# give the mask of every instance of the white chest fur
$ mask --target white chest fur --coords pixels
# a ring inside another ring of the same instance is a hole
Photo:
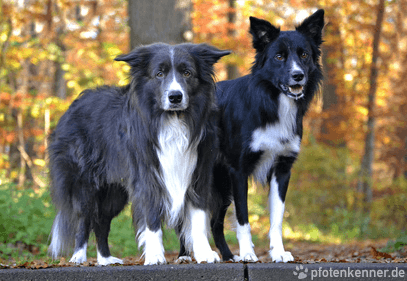
[[[257,152],[262,151],[263,153],[259,162],[256,166],[253,174],[258,181],[265,183],[267,179],[268,171],[274,166],[275,162],[279,156],[290,156],[294,153],[298,153],[300,149],[300,136],[295,133],[296,124],[297,106],[294,100],[281,93],[279,99],[278,115],[279,119],[276,123],[266,125],[265,127],[259,128],[253,131],[250,147],[253,152]]]
[[[190,132],[183,119],[174,114],[165,118],[162,122],[158,137],[160,148],[161,149],[156,152],[160,162],[161,174],[162,180],[167,190],[170,199],[169,206],[167,206],[167,222],[169,226],[174,226],[184,205],[185,194],[191,182],[192,176],[196,166],[197,160],[197,152],[196,145],[189,146],[190,140]]]

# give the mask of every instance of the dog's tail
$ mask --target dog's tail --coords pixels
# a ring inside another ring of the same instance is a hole
[[[72,248],[74,243],[75,233],[73,229],[71,214],[67,211],[59,210],[54,220],[50,236],[51,237],[51,241],[50,245],[48,249],[48,253],[55,259],[62,254],[66,254]]]

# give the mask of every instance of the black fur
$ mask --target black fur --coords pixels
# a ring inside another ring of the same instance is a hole
[[[256,55],[251,74],[234,80],[217,83],[217,95],[220,112],[220,157],[214,169],[214,187],[218,203],[214,208],[211,225],[216,245],[219,249],[224,260],[231,260],[233,256],[226,243],[224,236],[224,218],[227,209],[233,199],[235,203],[237,220],[240,226],[248,223],[247,193],[248,177],[254,174],[259,166],[263,165],[266,153],[271,153],[275,158],[271,164],[263,166],[269,169],[267,173],[256,178],[263,183],[269,183],[273,174],[276,178],[279,199],[284,203],[290,176],[290,171],[299,151],[295,149],[291,150],[287,145],[298,137],[301,139],[303,131],[303,118],[315,94],[318,90],[322,77],[321,66],[319,61],[320,55],[321,34],[324,24],[324,10],[318,10],[293,31],[280,32],[279,28],[272,26],[269,22],[255,18],[250,18],[251,25],[250,32],[253,37],[253,46],[256,50]],[[292,100],[290,107],[296,107],[295,120],[293,127],[280,129],[284,133],[272,135],[267,139],[258,141],[273,141],[286,150],[282,151],[274,150],[274,147],[263,148],[260,144],[256,150],[255,136],[254,132],[271,127],[285,126],[284,120],[280,120],[282,95],[289,97],[288,104]],[[294,61],[298,69],[293,70]]]
[[[158,136],[163,117],[173,115],[183,119],[191,133],[190,145],[197,142],[198,159],[191,183],[186,193],[185,202],[190,202],[193,206],[204,210],[208,210],[209,190],[212,180],[212,168],[218,147],[216,122],[215,85],[213,78],[213,64],[223,56],[229,53],[207,45],[184,44],[173,46],[159,43],[140,47],[126,55],[119,56],[116,60],[127,62],[131,67],[131,83],[124,87],[103,87],[84,91],[61,118],[55,130],[51,135],[49,149],[52,200],[58,212],[52,231],[53,240],[50,247],[50,251],[54,257],[67,251],[74,245],[76,251],[87,243],[91,230],[95,232],[98,250],[104,258],[109,257],[108,236],[111,220],[120,213],[129,200],[132,204],[135,227],[140,231],[147,226],[154,231],[159,229],[166,215],[165,208],[169,200],[165,184],[160,177],[160,164],[156,153],[159,149]],[[188,108],[182,110],[163,110],[162,98],[164,85],[157,72],[167,73],[171,70],[169,52],[173,52],[177,67],[176,74],[188,71],[182,83],[189,98]],[[179,218],[179,224],[183,224],[183,213]]]

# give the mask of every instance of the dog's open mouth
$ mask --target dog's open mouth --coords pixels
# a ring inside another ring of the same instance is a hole
[[[300,99],[304,97],[304,93],[303,92],[304,86],[298,84],[294,85],[283,85],[281,84],[280,86],[287,96],[296,100]]]

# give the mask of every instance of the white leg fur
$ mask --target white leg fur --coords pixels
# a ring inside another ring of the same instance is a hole
[[[272,260],[276,262],[284,262],[293,261],[294,259],[291,253],[284,250],[282,239],[282,224],[284,212],[285,205],[280,198],[278,190],[278,185],[275,174],[273,174],[270,184],[269,204],[270,212],[270,230],[269,234],[270,240],[270,249],[269,254]]]
[[[97,259],[98,265],[103,266],[105,266],[111,264],[123,264],[123,261],[120,259],[112,256],[106,257],[106,258],[101,255],[99,251],[97,251]]]
[[[258,259],[253,249],[254,245],[252,242],[251,232],[251,228],[249,223],[242,225],[241,226],[238,222],[237,224],[236,233],[239,244],[240,251],[240,255],[239,260],[241,260],[247,262],[254,262],[258,261]]]
[[[77,263],[75,264],[80,264],[84,262],[86,262],[87,258],[87,253],[86,255],[87,247],[87,243],[85,243],[83,247],[74,252],[74,253],[71,259],[70,258],[70,262]]]
[[[192,244],[192,247],[196,261],[199,263],[204,262],[211,263],[220,262],[220,259],[217,253],[211,249],[208,238],[209,227],[208,226],[208,216],[203,210],[195,208],[189,205],[188,208],[188,213],[190,222],[190,226],[186,234],[186,240],[193,240],[191,241],[186,241],[187,246]]]
[[[147,228],[139,235],[139,245],[144,247],[144,253],[143,253],[145,260],[144,265],[149,265],[166,264],[166,260],[164,254],[164,249],[162,241],[162,231],[160,228],[158,231],[154,232]]]

